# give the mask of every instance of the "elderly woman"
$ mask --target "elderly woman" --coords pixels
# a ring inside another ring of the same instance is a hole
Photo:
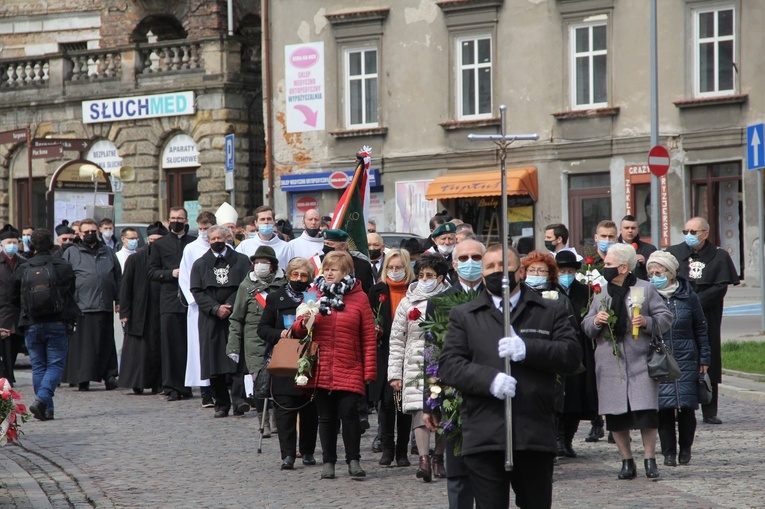
[[[280,469],[285,470],[293,470],[297,449],[297,421],[300,416],[299,448],[304,466],[316,465],[314,456],[318,423],[318,413],[310,394],[295,387],[294,377],[276,377],[272,378],[272,394],[276,405],[275,409],[282,463]],[[283,338],[290,337],[290,326],[295,317],[297,307],[306,300],[304,296],[314,280],[314,267],[307,259],[298,257],[291,260],[286,268],[287,284],[268,294],[262,316],[257,327],[257,335],[253,335],[252,340],[270,348]]]
[[[391,465],[395,456],[397,467],[410,466],[407,451],[412,421],[412,416],[397,410],[394,400],[394,390],[387,382],[387,372],[392,322],[399,304],[406,296],[408,286],[415,277],[410,264],[409,254],[406,250],[392,249],[386,254],[380,282],[370,288],[369,301],[378,318],[377,332],[379,337],[377,363],[377,379],[370,387],[370,399],[380,401],[379,416],[382,453],[379,464],[385,466]],[[394,430],[397,437],[394,446]]]
[[[622,467],[617,479],[632,479],[636,477],[636,467],[630,447],[630,429],[640,429],[644,450],[644,463],[647,477],[653,479],[660,476],[655,458],[655,451],[658,422],[658,401],[659,383],[648,376],[647,361],[652,335],[665,332],[671,325],[672,315],[662,298],[650,283],[637,279],[633,273],[637,260],[635,249],[628,244],[615,244],[609,248],[604,261],[603,275],[607,282],[605,288],[594,297],[588,312],[582,323],[586,335],[596,340],[595,362],[600,414],[606,414],[606,427],[613,435],[622,459]],[[637,316],[632,318],[631,299],[635,297],[637,287],[642,289],[644,299]],[[633,326],[638,328],[637,338],[633,337]]]
[[[526,275],[524,283],[531,288],[539,293],[550,290],[557,290],[558,270],[555,259],[549,254],[538,251],[532,251],[521,260],[521,264],[526,270]]]
[[[325,255],[322,265],[322,275],[318,276],[315,282],[319,295],[319,311],[313,324],[313,340],[319,347],[318,361],[313,368],[313,374],[306,388],[316,388],[315,402],[319,413],[319,434],[322,447],[323,459],[322,479],[335,479],[335,465],[337,458],[337,431],[338,417],[342,422],[342,433],[349,473],[355,478],[367,475],[360,465],[360,447],[361,427],[358,410],[358,399],[365,396],[365,384],[370,383],[376,379],[376,334],[373,314],[367,297],[361,289],[361,284],[353,275],[354,266],[351,256],[345,251],[331,251]],[[308,332],[303,325],[308,316],[301,316],[293,327],[296,337],[303,337]]]
[[[657,250],[648,258],[647,269],[650,281],[666,301],[673,316],[672,326],[663,336],[664,341],[672,352],[681,369],[682,374],[679,380],[662,383],[659,390],[659,436],[665,465],[689,464],[696,426],[695,412],[698,408],[698,387],[699,373],[705,373],[710,362],[711,352],[708,340],[706,319],[698,297],[691,289],[689,283],[683,278],[677,276],[679,264],[677,260],[672,254]],[[679,457],[677,452],[678,440],[675,430],[676,420],[679,437]]]
[[[445,477],[444,461],[445,435],[440,435],[436,437],[435,450],[432,459],[427,453],[429,449],[430,432],[426,426],[423,413],[425,380],[423,375],[425,338],[420,324],[425,318],[428,299],[451,288],[445,280],[450,267],[441,255],[429,254],[421,257],[413,269],[419,281],[409,287],[406,295],[397,308],[391,329],[388,368],[388,379],[394,391],[403,391],[402,403],[404,413],[413,414],[413,427],[418,450],[420,452],[419,465],[416,476],[426,482],[431,482],[434,470],[437,476]]]

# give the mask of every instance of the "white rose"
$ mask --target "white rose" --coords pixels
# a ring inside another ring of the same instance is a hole
[[[307,385],[308,381],[308,377],[304,375],[299,375],[301,376],[296,377],[295,383],[299,386],[303,386]]]

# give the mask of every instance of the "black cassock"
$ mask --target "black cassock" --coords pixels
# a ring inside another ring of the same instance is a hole
[[[705,241],[704,246],[696,253],[684,243],[678,244],[666,249],[679,260],[679,268],[678,275],[687,278],[692,288],[698,294],[707,322],[709,343],[712,355],[708,373],[713,384],[719,384],[721,380],[721,328],[724,300],[729,285],[738,285],[740,281],[734,264],[727,251]]]
[[[226,348],[229,330],[229,322],[228,318],[222,320],[217,317],[217,311],[221,304],[234,304],[239,285],[249,273],[250,262],[248,257],[227,247],[223,257],[217,257],[210,249],[193,264],[189,286],[199,309],[199,328],[201,375],[202,379],[207,379],[213,376],[236,372],[236,365],[226,356]]]
[[[148,274],[151,245],[130,256],[126,261],[120,296],[120,318],[128,318],[122,352],[120,369],[119,386],[126,388],[157,388],[161,386],[160,323],[160,282],[149,280]]]

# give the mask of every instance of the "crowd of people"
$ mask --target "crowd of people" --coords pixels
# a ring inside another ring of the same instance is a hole
[[[199,212],[192,237],[186,209],[174,206],[167,221],[149,225],[144,246],[137,230],[126,226],[116,239],[112,220],[63,222],[51,232],[43,228],[5,226],[0,233],[0,329],[2,336],[0,375],[13,382],[13,365],[22,345],[26,345],[32,366],[35,400],[29,409],[37,420],[55,420],[54,394],[60,383],[85,392],[102,382],[106,391],[122,387],[136,394],[162,394],[169,403],[192,398],[195,388],[215,419],[257,412],[263,438],[278,434],[282,470],[292,470],[299,457],[305,466],[316,465],[317,434],[322,449],[320,479],[335,479],[340,433],[349,476],[364,477],[359,438],[370,428],[369,411],[379,413],[372,449],[383,466],[410,467],[409,453],[417,455],[415,479],[446,478],[450,508],[506,508],[513,490],[517,507],[551,507],[553,473],[568,458],[578,456],[572,441],[582,420],[591,422],[587,441],[613,440],[623,463],[617,479],[637,477],[629,431],[640,430],[647,478],[660,477],[656,456],[657,437],[666,467],[690,462],[695,429],[700,374],[709,373],[713,387],[712,402],[702,405],[703,422],[719,425],[717,389],[721,377],[720,332],[723,299],[729,285],[740,283],[728,253],[710,243],[708,221],[696,216],[685,224],[684,242],[662,251],[639,237],[637,220],[630,216],[597,224],[591,254],[568,247],[568,228],[560,223],[545,227],[544,248],[522,256],[512,247],[484,246],[468,224],[441,213],[432,218],[428,239],[407,238],[398,246],[386,246],[372,221],[368,225],[368,255],[349,250],[349,233],[331,228],[317,210],[306,211],[300,236],[293,239],[291,226],[266,205],[242,219],[225,203],[215,212]],[[274,376],[266,395],[252,392],[249,376],[257,382],[278,342],[309,337],[319,350],[302,384],[293,376]],[[662,337],[681,367],[681,379],[661,384],[649,376],[646,362],[652,341]],[[459,395],[459,436],[455,438],[441,391]],[[511,402],[513,470],[506,471],[506,400]],[[444,312],[450,316],[436,360],[429,359],[438,320]],[[115,322],[125,333],[120,353],[115,342]],[[441,309],[446,297],[462,299],[452,309]],[[509,292],[509,309],[504,309],[503,288]],[[504,328],[504,315],[510,314],[511,331]]]

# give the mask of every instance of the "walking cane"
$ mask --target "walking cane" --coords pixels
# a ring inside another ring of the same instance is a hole
[[[264,398],[264,402],[263,407],[261,414],[261,420],[259,430],[260,435],[259,440],[257,451],[258,455],[262,453],[263,434],[264,432],[265,421],[267,417],[267,412],[268,398]]]
[[[529,141],[534,141],[538,139],[538,134],[507,135],[505,129],[506,105],[500,105],[500,135],[482,135],[468,134],[469,141],[482,141],[487,140],[492,141],[498,146],[501,165],[501,203],[500,234],[502,241],[502,262],[503,266],[502,291],[502,298],[504,322],[504,336],[509,336],[511,328],[509,296],[510,292],[507,272],[508,262],[508,229],[509,223],[508,216],[506,163],[507,147],[516,140]],[[505,471],[513,471],[512,407],[512,398],[505,398],[506,427],[505,456]],[[505,373],[511,377],[511,363],[509,358],[505,358]]]

